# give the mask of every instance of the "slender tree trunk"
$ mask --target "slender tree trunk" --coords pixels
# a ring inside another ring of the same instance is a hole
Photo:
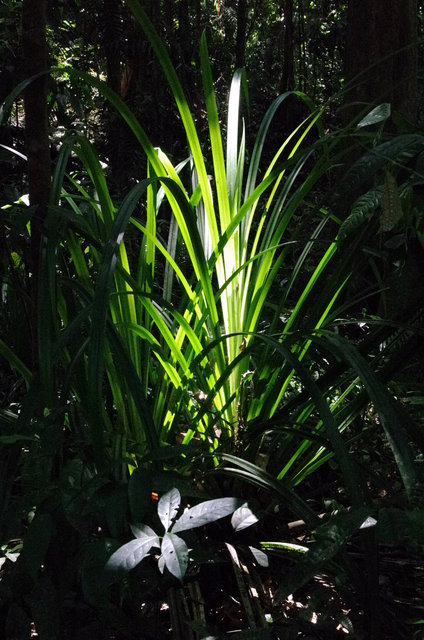
[[[390,102],[393,109],[398,111],[415,123],[417,115],[417,50],[418,16],[417,0],[350,0],[348,7],[348,22],[345,61],[346,82],[351,85],[346,97],[347,102],[365,102],[373,103]]]
[[[280,7],[283,11],[284,23],[282,46],[282,69],[279,89],[281,93],[292,91],[295,87],[294,48],[294,4],[293,0],[282,0]],[[285,101],[278,117],[284,136],[294,128],[297,116],[296,100],[291,96]]]
[[[245,48],[246,42],[247,20],[248,13],[247,0],[239,0],[237,6],[237,28],[236,39],[235,62],[235,68],[237,69],[244,66]]]
[[[121,72],[121,62],[120,39],[122,12],[121,2],[118,0],[104,0],[103,9],[104,33],[104,46],[107,70],[107,78],[108,84],[116,93],[120,94]]]
[[[103,46],[106,60],[107,82],[110,88],[118,95],[122,95],[122,85],[125,81],[122,76],[120,37],[122,29],[122,5],[120,0],[103,0]],[[123,131],[123,125],[114,108],[108,104],[107,111],[107,153],[110,170],[109,175],[113,187],[119,191],[122,189],[122,168],[124,164],[121,151],[122,140],[124,136]]]
[[[307,47],[305,33],[305,17],[303,4],[303,0],[298,0],[298,14],[299,50],[299,62],[298,67],[299,71],[298,88],[304,91],[308,80],[308,68],[306,64],[306,51]]]
[[[281,82],[280,88],[282,92],[294,89],[295,80],[294,79],[294,36],[293,13],[293,0],[284,0],[283,10],[284,12],[284,31],[283,54],[283,64]]]
[[[46,38],[46,8],[47,0],[24,0],[22,11],[22,38],[24,58],[24,71],[27,78],[40,73],[45,73],[32,82],[26,90],[24,97],[25,121],[25,136],[29,198],[30,204],[33,209],[31,220],[31,280],[33,308],[33,334],[32,338],[33,350],[33,366],[37,367],[38,362],[36,308],[37,303],[38,281],[40,270],[41,241],[43,235],[49,197],[51,172],[47,104],[48,77],[46,72],[48,67],[48,54]]]

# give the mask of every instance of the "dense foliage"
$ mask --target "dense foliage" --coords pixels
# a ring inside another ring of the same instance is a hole
[[[424,513],[422,494],[424,257],[423,169],[424,137],[418,125],[376,95],[352,109],[342,88],[347,6],[339,2],[223,2],[145,2],[143,10],[138,0],[47,3],[48,30],[37,33],[49,48],[51,70],[28,79],[28,34],[24,30],[37,3],[10,1],[0,8],[5,34],[2,46],[1,211],[0,461],[0,635],[5,638],[226,638],[420,638],[422,623],[419,596]],[[45,111],[52,164],[33,162],[42,127],[30,125],[33,106]],[[47,193],[34,189],[34,175],[47,176]],[[39,81],[48,77],[46,100]]]

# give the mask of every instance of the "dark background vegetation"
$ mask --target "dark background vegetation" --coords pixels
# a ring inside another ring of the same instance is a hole
[[[241,110],[246,123],[247,166],[261,121],[273,100],[283,92],[304,91],[324,113],[325,136],[342,141],[294,217],[293,239],[307,243],[323,210],[332,218],[320,239],[325,246],[336,240],[339,256],[335,273],[310,295],[306,311],[287,339],[288,354],[277,347],[258,375],[239,389],[248,405],[256,390],[291,379],[291,353],[298,357],[308,331],[318,326],[322,301],[339,287],[348,262],[354,273],[324,328],[347,341],[344,348],[317,332],[304,363],[309,383],[298,368],[298,377],[274,410],[249,408],[237,417],[242,436],[217,435],[216,452],[196,440],[190,453],[157,454],[164,445],[177,448],[192,425],[181,405],[171,438],[161,436],[163,424],[155,424],[158,440],[152,445],[121,427],[115,387],[121,385],[118,365],[97,378],[104,409],[95,418],[88,391],[93,292],[108,245],[110,228],[87,213],[86,228],[58,215],[57,226],[47,223],[55,172],[66,142],[75,134],[83,136],[95,147],[115,208],[151,168],[133,133],[105,96],[72,68],[104,81],[134,113],[154,146],[163,149],[175,165],[187,157],[187,140],[177,107],[153,50],[127,4],[117,0],[4,0],[0,7],[0,105],[0,210],[1,328],[0,361],[0,636],[9,640],[71,638],[225,638],[231,630],[239,638],[424,638],[424,596],[422,468],[424,435],[423,319],[424,279],[423,3],[412,0],[150,0],[141,4],[168,50],[190,106],[206,157],[210,154],[208,118],[202,87],[199,41],[205,29],[223,135],[230,82],[235,70],[245,67],[249,97]],[[129,523],[145,521],[156,527],[156,498],[176,485],[187,502],[233,494],[256,505],[261,523],[237,536],[228,525],[206,527],[189,545],[208,546],[209,557],[198,554],[183,589],[170,574],[159,575],[155,558],[148,558],[113,587],[103,584],[103,568],[111,552],[130,539]],[[262,603],[251,621],[223,543],[240,544],[240,554],[266,540],[311,545],[309,561],[285,548],[271,549],[268,568],[247,559],[247,586],[259,589]],[[308,112],[303,103],[291,95],[274,118],[263,154],[267,164]],[[91,165],[72,152],[66,170],[75,180],[69,188],[86,213],[99,193],[89,189]],[[295,248],[274,283],[260,329],[270,338],[284,288],[300,258]],[[287,297],[285,311],[292,313],[322,254],[320,245],[307,253],[301,275]],[[335,422],[344,444],[326,434],[316,389],[328,403],[343,395]],[[87,263],[87,281],[68,255],[68,224]],[[313,455],[282,479],[281,469],[311,445],[318,452],[316,470]],[[155,370],[141,385],[147,415],[153,414]],[[125,246],[131,263],[136,263],[143,241],[129,229]],[[364,115],[380,104],[380,110],[362,137],[355,128]],[[179,236],[179,264],[189,280],[195,276]],[[157,219],[158,235],[164,238],[172,225],[169,208]],[[57,232],[57,263],[48,273],[49,241]],[[301,167],[300,176],[312,175],[318,145]],[[162,294],[157,279],[147,292],[156,303]],[[379,526],[357,531],[367,516],[375,517]],[[266,368],[277,356],[283,361],[277,373]],[[166,266],[159,262],[154,276],[162,279]],[[31,83],[12,95],[16,86],[35,75]],[[256,362],[271,346],[252,351]],[[313,209],[313,228],[301,216]],[[196,405],[189,385],[184,402]],[[351,488],[358,477],[361,487],[355,499]],[[264,623],[263,612],[270,610],[274,623]],[[195,609],[200,598],[206,620]],[[53,281],[51,299],[43,297]],[[96,452],[95,435],[104,443]],[[115,359],[112,346],[104,358]],[[130,394],[123,381],[120,395]],[[294,439],[292,424],[301,425]]]

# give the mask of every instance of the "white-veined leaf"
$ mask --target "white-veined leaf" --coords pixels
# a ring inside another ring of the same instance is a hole
[[[182,582],[182,580],[188,567],[188,555],[189,551],[185,541],[172,533],[166,533],[163,539],[161,549],[162,553],[162,557],[169,572]]]
[[[231,523],[235,531],[239,531],[244,529],[258,522],[258,518],[251,510],[247,503],[245,503],[237,509],[233,514],[231,519]]]
[[[172,528],[173,533],[187,530],[202,526],[215,521],[233,513],[237,509],[240,504],[239,499],[229,497],[205,501],[185,511]]]
[[[167,532],[171,524],[177,513],[181,501],[181,497],[177,488],[173,488],[161,497],[158,504],[158,515],[165,529],[165,532]]]

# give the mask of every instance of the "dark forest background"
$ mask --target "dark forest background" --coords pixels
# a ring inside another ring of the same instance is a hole
[[[423,602],[424,308],[424,190],[423,3],[416,0],[2,0],[0,12],[0,634],[6,640],[30,639],[177,640],[241,639],[424,638]]]

